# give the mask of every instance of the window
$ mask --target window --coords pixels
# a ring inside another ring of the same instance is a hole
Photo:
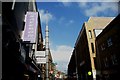
[[[109,66],[108,62],[108,58],[107,57],[104,59],[104,63],[105,67],[108,67]]]
[[[94,45],[95,44],[91,43],[92,53],[96,52],[94,50]]]
[[[112,64],[114,65],[118,64],[117,56],[115,54],[111,56]]]
[[[104,42],[101,46],[101,49],[102,51],[105,50],[105,46]]]
[[[89,38],[92,38],[92,33],[90,29],[88,33],[89,34]]]
[[[107,41],[108,47],[110,47],[113,43],[112,44],[112,39],[110,37]]]
[[[94,29],[95,38],[96,37],[102,32],[102,29]]]

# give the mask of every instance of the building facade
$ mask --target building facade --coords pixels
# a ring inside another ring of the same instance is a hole
[[[97,65],[97,70],[99,74],[97,74],[98,78],[98,80],[116,80],[120,79],[119,77],[120,67],[120,53],[119,55],[120,51],[120,31],[119,33],[120,29],[120,14],[109,24],[108,24],[106,28],[98,35],[96,39],[97,53],[97,63],[100,63],[98,64]]]
[[[27,1],[29,2],[3,2],[2,5],[2,51],[3,63],[2,80],[27,80],[28,78],[31,80],[37,80],[38,78],[38,74],[42,75],[41,74],[41,72],[40,65],[36,64],[35,51],[44,49],[43,48],[43,41],[41,28],[39,12],[38,14],[36,4],[34,0]],[[33,33],[29,30],[36,26],[34,42],[30,41],[30,37],[32,36],[29,36],[29,39],[25,39],[26,36],[24,37],[27,28],[29,28],[27,32],[28,32],[27,35],[28,35],[31,33]],[[34,12],[36,16],[34,16],[30,17],[30,14],[34,14]],[[36,24],[33,25],[31,26],[32,22],[35,21]],[[31,23],[29,23],[27,22],[30,22],[31,19]],[[34,20],[32,21],[32,19],[36,19]],[[29,24],[29,26],[27,25]],[[31,27],[30,29],[30,25]]]
[[[86,22],[84,23],[77,39],[75,45],[72,57],[74,57],[73,59],[71,58],[68,69],[68,74],[72,71],[69,72],[69,71],[71,68],[69,67],[73,65],[73,63],[77,63],[76,64],[74,68],[76,68],[71,70],[75,70],[71,73],[77,75],[75,76],[77,80],[93,80],[93,79],[95,80],[96,78],[96,65],[95,67],[96,63],[96,48],[95,43],[96,35],[93,33],[97,33],[97,35],[99,34],[104,27],[106,27],[106,25],[110,23],[113,18],[111,17],[90,17],[88,21],[89,22]],[[101,31],[98,31],[99,30]]]
[[[77,78],[76,71],[77,73],[76,68],[77,65],[76,64],[76,59],[75,52],[74,51],[76,50],[74,50],[71,57],[70,61],[68,65],[68,71],[67,72],[68,76],[68,80],[76,80]]]

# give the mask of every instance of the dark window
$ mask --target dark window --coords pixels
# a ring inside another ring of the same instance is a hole
[[[109,67],[108,59],[107,56],[104,60],[104,64],[106,68]]]
[[[90,29],[88,33],[89,34],[89,38],[92,38],[92,33]]]
[[[111,56],[113,66],[114,65],[118,64],[117,56],[115,54]]]
[[[107,41],[108,47],[110,47],[113,43],[112,44],[112,39],[110,37]]]
[[[96,52],[94,50],[94,45],[95,44],[91,43],[92,53]]]
[[[101,49],[102,51],[105,50],[105,46],[104,42],[101,46]]]

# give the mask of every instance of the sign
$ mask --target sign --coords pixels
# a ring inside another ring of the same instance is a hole
[[[35,62],[38,64],[45,64],[46,62],[46,58],[36,58],[37,61]]]
[[[93,78],[96,78],[96,70],[92,70],[93,74]]]
[[[27,12],[26,20],[25,27],[23,35],[23,41],[26,42],[31,43],[35,43],[36,41],[37,30],[38,22],[38,12]]]
[[[45,51],[36,51],[35,54],[36,57],[45,57]]]

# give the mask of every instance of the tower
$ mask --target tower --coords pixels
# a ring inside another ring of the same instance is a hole
[[[48,23],[48,15],[46,18],[46,24],[45,35],[46,33],[45,38],[45,48],[46,60],[46,80],[49,80],[49,66],[48,68],[49,62],[49,58],[48,60],[49,56],[49,36]],[[46,11],[46,14],[48,14],[48,11]]]

